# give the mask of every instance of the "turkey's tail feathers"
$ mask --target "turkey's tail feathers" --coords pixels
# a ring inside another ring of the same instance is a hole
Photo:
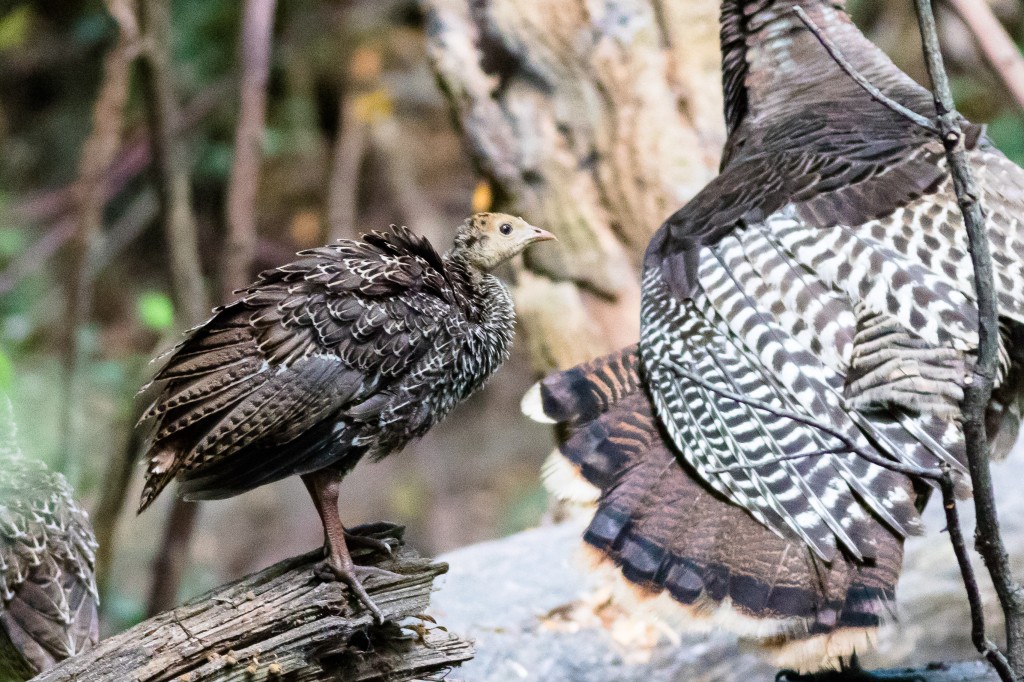
[[[544,379],[524,399],[524,413],[557,424],[560,446],[545,468],[546,483],[556,496],[598,504],[583,540],[602,563],[614,562],[632,590],[666,615],[660,604],[682,605],[686,619],[679,624],[690,629],[724,628],[773,648],[782,664],[802,666],[849,653],[853,646],[863,648],[871,631],[891,614],[894,591],[902,560],[902,541],[881,524],[877,524],[878,558],[861,564],[841,552],[829,564],[815,557],[800,539],[783,538],[705,487],[672,452],[658,425],[642,382],[636,345]]]

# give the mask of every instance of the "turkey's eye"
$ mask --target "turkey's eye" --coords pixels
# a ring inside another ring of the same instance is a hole
[[[513,230],[512,225],[508,223],[503,223],[499,228],[500,233],[507,236],[507,235],[511,234]]]

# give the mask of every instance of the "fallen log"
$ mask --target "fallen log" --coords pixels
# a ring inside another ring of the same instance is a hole
[[[445,563],[434,563],[403,546],[394,557],[376,565],[401,575],[396,579],[370,579],[366,589],[387,617],[384,625],[375,624],[370,614],[353,600],[343,585],[314,578],[313,567],[322,556],[319,551],[291,558],[201,596],[180,607],[162,613],[102,642],[94,649],[34,678],[34,682],[255,682],[383,681],[396,682],[441,674],[473,656],[472,645],[424,617],[434,579],[448,570]]]

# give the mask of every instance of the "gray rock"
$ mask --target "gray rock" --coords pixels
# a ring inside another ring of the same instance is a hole
[[[605,608],[601,575],[586,569],[578,554],[584,522],[572,521],[526,531],[503,539],[465,547],[440,557],[451,565],[449,573],[438,580],[438,590],[432,597],[431,614],[452,631],[476,640],[477,656],[457,672],[457,677],[474,682],[604,682],[638,680],[648,682],[773,680],[775,669],[752,649],[724,632],[681,637],[629,631],[629,618],[617,618],[615,608]],[[867,667],[925,666],[930,661],[976,661],[978,657],[969,641],[969,613],[956,561],[943,530],[945,523],[938,500],[933,500],[925,515],[927,535],[908,540],[903,575],[898,591],[899,621],[881,629],[877,650],[861,658]],[[1024,480],[1024,457],[1017,455],[993,468],[996,481],[1005,483],[997,494],[1006,543],[1020,575],[1024,555],[1024,497],[1012,490],[1011,482]],[[1001,640],[1002,618],[980,559],[975,564],[985,592],[990,639]],[[972,537],[973,509],[970,503],[961,504],[966,537]],[[978,679],[971,674],[981,669],[969,664],[943,679]]]

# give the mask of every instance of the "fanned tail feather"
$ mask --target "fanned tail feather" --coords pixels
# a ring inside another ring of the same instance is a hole
[[[699,630],[715,624],[801,656],[847,652],[842,643],[853,633],[862,641],[865,629],[876,628],[889,613],[902,557],[902,539],[882,524],[866,525],[864,532],[874,532],[875,559],[858,562],[846,552],[837,552],[831,561],[822,561],[799,538],[778,536],[748,513],[706,487],[668,445],[643,384],[636,345],[544,379],[524,400],[524,412],[558,424],[561,464],[548,463],[546,481],[564,495],[568,486],[576,486],[575,498],[595,491],[598,505],[583,539],[601,558],[615,563],[634,590],[647,599],[666,594],[686,611],[686,625]],[[567,468],[583,481],[574,481]]]

